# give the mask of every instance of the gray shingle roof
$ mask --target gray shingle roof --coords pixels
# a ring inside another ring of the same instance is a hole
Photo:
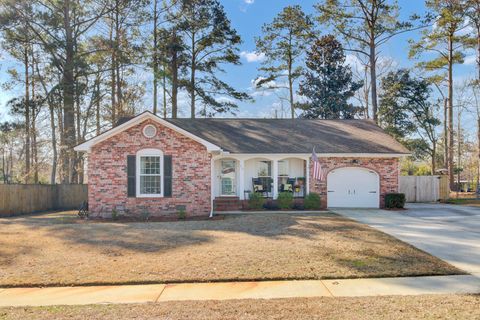
[[[167,119],[173,124],[214,144],[231,153],[311,153],[314,145],[317,153],[355,153],[408,154],[408,150],[393,138],[386,133],[372,121],[368,120],[314,120],[298,119],[294,120],[286,119]]]

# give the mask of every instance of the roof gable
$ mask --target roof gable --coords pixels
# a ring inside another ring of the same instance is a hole
[[[85,142],[78,145],[73,149],[76,151],[84,151],[89,152],[93,146],[140,123],[146,120],[150,120],[154,121],[158,123],[198,142],[206,147],[208,151],[221,151],[220,147],[179,127],[174,124],[163,119],[159,117],[148,111],[146,111],[124,122]]]

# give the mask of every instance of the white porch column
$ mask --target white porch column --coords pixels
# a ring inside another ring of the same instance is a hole
[[[278,161],[279,160],[275,159],[273,161],[272,175],[273,179],[273,198],[276,199],[277,199],[278,195]]]
[[[213,217],[214,213],[214,180],[215,182],[214,173],[215,175],[214,165],[215,161],[213,156],[211,156],[211,174],[210,188],[211,193],[210,198],[211,196],[210,202],[211,206],[210,211],[210,217]]]
[[[306,178],[305,176],[306,182],[306,194],[309,194],[310,192],[310,158],[309,156],[306,160]]]
[[[239,161],[239,181],[238,188],[239,196],[240,200],[244,200],[245,196],[245,181],[244,183],[245,176],[244,171],[245,173],[245,160],[241,159]]]

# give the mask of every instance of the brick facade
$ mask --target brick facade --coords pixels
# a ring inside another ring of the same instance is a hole
[[[203,145],[170,129],[150,120],[147,120],[139,124],[113,136],[93,146],[88,159],[88,172],[89,186],[88,199],[90,212],[94,215],[109,215],[113,209],[131,214],[139,214],[146,210],[152,215],[167,215],[176,213],[176,205],[186,205],[187,215],[209,215],[211,205],[211,161],[210,155]],[[172,197],[164,198],[127,198],[127,155],[135,155],[140,150],[150,148],[162,150],[164,155],[171,155],[173,168]],[[146,124],[152,124],[156,126],[158,132],[154,138],[146,138],[141,131]]]
[[[385,194],[398,192],[399,166],[399,158],[342,158],[333,157],[329,158],[318,158],[323,168],[328,172],[334,169],[345,167],[360,167],[372,170],[378,173],[380,178],[380,207],[384,208],[384,202]],[[312,179],[310,185],[310,192],[315,192],[321,194],[322,203],[322,207],[326,208],[328,206],[327,199],[327,183],[323,181],[319,182]],[[313,174],[313,162],[310,162],[310,178]]]

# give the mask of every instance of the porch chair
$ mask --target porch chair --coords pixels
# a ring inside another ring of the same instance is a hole
[[[287,181],[284,186],[284,191],[288,192],[292,192],[293,194],[293,188],[295,184],[295,178],[288,178]]]

